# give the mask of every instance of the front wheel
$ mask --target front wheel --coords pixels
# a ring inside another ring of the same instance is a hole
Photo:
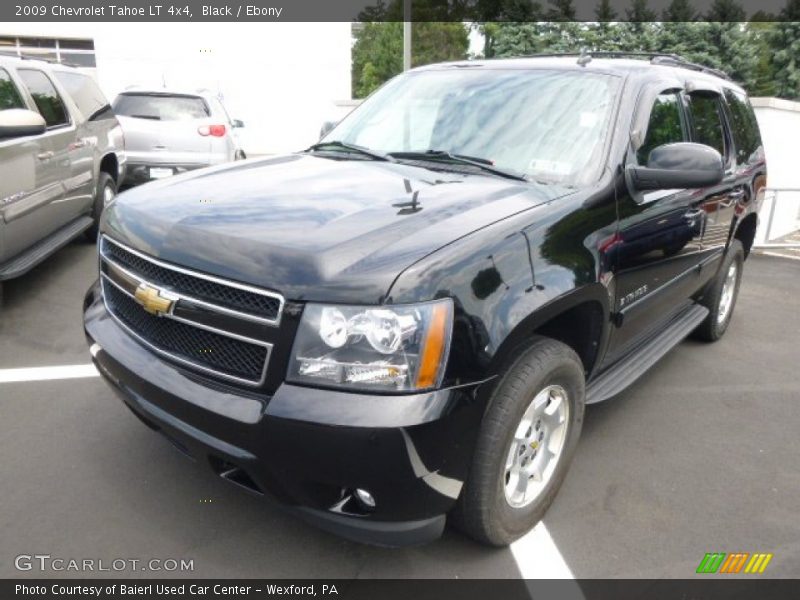
[[[105,207],[115,198],[117,191],[117,186],[115,181],[108,173],[100,171],[95,195],[92,218],[94,222],[90,228],[86,230],[85,235],[88,241],[95,242],[99,231],[99,223],[101,215]]]
[[[489,545],[505,546],[525,534],[541,520],[563,482],[577,445],[583,421],[585,389],[583,364],[573,350],[561,342],[546,338],[536,338],[517,360],[506,369],[493,393],[481,427],[471,471],[453,515],[456,525],[475,540]]]

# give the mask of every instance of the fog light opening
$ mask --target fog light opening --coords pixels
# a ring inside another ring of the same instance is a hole
[[[366,490],[360,488],[356,488],[354,492],[355,497],[357,500],[360,507],[367,512],[371,512],[375,510],[376,506],[376,502],[372,494]]]

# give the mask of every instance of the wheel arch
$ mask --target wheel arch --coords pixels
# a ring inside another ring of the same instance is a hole
[[[600,284],[593,284],[573,291],[559,297],[544,305],[516,325],[500,345],[492,360],[492,371],[499,374],[518,354],[518,350],[528,344],[536,336],[543,336],[562,342],[574,350],[583,364],[587,379],[597,365],[609,333],[609,303],[606,288]]]
[[[759,195],[766,187],[766,174],[761,172],[754,177],[751,183],[752,199],[747,214],[736,225],[733,237],[741,242],[744,250],[744,258],[747,259],[754,243],[758,225],[758,215],[757,211],[761,206],[763,198],[759,199]]]
[[[105,172],[111,176],[115,183],[119,184],[119,162],[115,153],[109,152],[103,156],[99,164],[99,172]]]
[[[734,234],[734,239],[739,240],[743,245],[745,259],[747,258],[753,245],[756,233],[758,222],[758,218],[756,212],[752,212],[747,214],[738,225]]]

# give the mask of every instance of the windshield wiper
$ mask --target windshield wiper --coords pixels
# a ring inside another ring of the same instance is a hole
[[[327,147],[337,148],[357,153],[379,160],[390,162],[396,162],[396,160],[391,156],[387,154],[358,145],[348,143],[337,140],[331,140],[333,141],[320,142],[311,146],[304,151],[306,152],[319,150],[323,150]]]
[[[404,151],[387,153],[389,156],[401,159],[447,161],[459,164],[464,164],[476,167],[482,170],[504,177],[520,181],[528,181],[527,177],[521,174],[497,167],[490,160],[479,157],[475,157],[459,154],[454,154],[448,151],[431,149],[424,151]]]

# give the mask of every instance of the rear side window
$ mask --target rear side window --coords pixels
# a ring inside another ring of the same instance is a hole
[[[692,123],[693,135],[693,141],[715,148],[723,157],[726,157],[724,132],[721,117],[719,96],[715,95],[705,95],[696,94],[688,96],[688,100]]]
[[[113,108],[116,114],[130,117],[166,121],[173,121],[203,119],[210,115],[208,107],[203,99],[195,96],[159,94],[133,94],[128,93],[117,96]]]
[[[657,96],[651,111],[644,143],[637,152],[638,164],[646,165],[651,151],[658,146],[665,144],[685,141],[684,131],[682,126],[680,100],[677,93],[664,93]]]
[[[78,73],[62,72],[56,72],[55,76],[72,98],[80,111],[87,120],[95,120],[113,118],[113,113],[107,100],[95,82],[90,76]]]
[[[18,73],[32,97],[48,128],[61,126],[69,123],[69,118],[62,99],[55,88],[52,82],[42,71],[27,69],[19,69]]]
[[[762,144],[755,114],[745,95],[726,88],[725,95],[729,108],[732,130],[738,164],[744,164],[750,162]]]
[[[25,105],[17,88],[6,71],[0,68],[0,110],[20,108],[26,108]]]

